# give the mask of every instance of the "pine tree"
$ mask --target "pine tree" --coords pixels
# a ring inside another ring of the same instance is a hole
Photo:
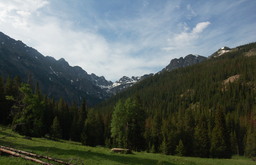
[[[152,147],[153,143],[152,136],[151,137],[152,133],[152,127],[153,127],[152,125],[153,121],[152,117],[148,117],[145,121],[145,129],[144,136],[146,143],[146,150],[149,152],[151,152]]]
[[[150,151],[152,152],[159,152],[161,143],[161,131],[162,121],[161,116],[159,112],[156,112],[156,113],[153,119],[152,128],[151,137],[152,135],[152,145],[155,146],[151,149],[155,149]]]
[[[162,142],[160,146],[160,149],[162,153],[167,154],[175,154],[176,144],[177,146],[178,141],[176,132],[170,117],[168,119],[164,120],[163,119],[161,130]]]
[[[144,131],[145,119],[143,110],[138,100],[129,98],[123,104],[120,100],[116,105],[112,116],[111,125],[111,136],[114,140],[116,145],[120,146],[118,147],[122,147],[129,148],[135,150],[139,150],[143,148],[144,146],[144,140],[143,135]]]
[[[248,123],[248,128],[246,136],[245,154],[246,156],[251,157],[256,157],[256,112],[254,116],[253,114],[253,112],[250,116],[249,125]]]
[[[20,109],[20,110],[15,116],[13,120],[13,129],[21,134],[29,136],[34,136],[39,137],[44,135],[44,127],[42,119],[44,114],[45,104],[40,98],[38,95],[33,94],[32,90],[28,84],[22,84],[19,90],[20,90],[22,97],[21,101],[21,105],[18,105]]]
[[[238,143],[236,133],[234,130],[230,135],[231,143],[231,148],[232,154],[237,155],[239,154],[238,147]]]
[[[0,103],[3,103],[4,99],[4,85],[2,77],[0,77]]]
[[[218,108],[215,117],[215,127],[213,128],[211,142],[211,153],[212,157],[217,158],[230,158],[231,156],[230,140],[228,130],[227,132],[226,126],[224,114],[223,110],[220,108]]]
[[[182,140],[179,140],[179,143],[176,148],[176,154],[179,156],[184,156],[186,151],[185,152],[185,148],[183,144]]]
[[[101,118],[98,112],[95,112],[92,110],[88,112],[88,116],[84,124],[84,127],[81,134],[81,141],[83,145],[94,146],[99,145],[103,145],[104,143],[103,128],[103,124],[101,120]]]
[[[126,119],[125,110],[123,104],[121,100],[119,100],[115,106],[114,109],[112,116],[111,125],[111,136],[114,140],[114,145],[117,145],[119,147],[127,147],[127,142],[126,144],[127,139],[125,135],[126,123]]]
[[[5,84],[4,91],[4,103],[5,104],[1,105],[1,112],[3,116],[3,120],[1,122],[6,125],[9,124],[11,124],[14,116],[13,111],[13,106],[15,103],[15,93],[18,92],[14,90],[14,81],[9,77],[8,77]]]
[[[57,111],[59,120],[62,131],[62,138],[65,139],[69,139],[70,135],[70,132],[72,124],[72,116],[69,112],[69,107],[65,101],[61,98],[58,103],[57,108],[58,106]]]
[[[145,112],[144,112],[139,100],[139,98],[132,99],[128,98],[125,103],[125,106],[127,118],[127,140],[128,148],[132,149],[137,151],[143,149],[145,144],[144,143],[144,137],[143,137],[145,122]]]
[[[62,132],[59,120],[57,116],[53,119],[53,120],[51,128],[51,137],[54,139],[58,139],[62,138]]]
[[[8,114],[9,116],[8,111],[6,105],[5,95],[4,90],[4,85],[2,77],[0,77],[0,103],[1,107],[0,112],[0,124],[5,124],[6,117],[7,118],[8,118]]]
[[[203,115],[199,120],[199,121],[195,129],[194,136],[194,152],[195,156],[202,157],[209,157],[210,140],[208,134],[208,128],[206,119]]]

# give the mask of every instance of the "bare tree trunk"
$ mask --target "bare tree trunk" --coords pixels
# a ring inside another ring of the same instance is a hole
[[[52,165],[52,164],[44,162],[38,159],[32,158],[28,156],[17,153],[16,152],[1,148],[0,147],[0,151],[14,156],[24,158],[24,159],[32,161],[38,163],[45,165]]]
[[[14,153],[18,154],[18,153],[33,157],[37,158],[41,158],[45,159],[59,163],[67,165],[72,165],[72,164],[65,162],[61,160],[55,159],[47,156],[39,155],[32,153],[20,150],[15,149],[13,148],[2,146],[0,146],[0,149],[4,149],[5,151],[12,151]],[[7,153],[9,152],[5,152]]]

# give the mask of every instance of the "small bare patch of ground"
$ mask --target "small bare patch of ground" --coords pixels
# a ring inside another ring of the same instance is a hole
[[[256,48],[252,49],[248,52],[246,53],[245,54],[246,57],[256,56]]]
[[[233,76],[232,76],[223,81],[223,83],[224,87],[220,90],[225,91],[227,90],[227,86],[229,83],[233,83],[234,82],[240,78],[240,75],[238,74]]]
[[[182,98],[187,97],[191,95],[195,92],[193,89],[187,89],[187,90],[179,96]]]
[[[223,81],[224,86],[225,85],[229,83],[232,83],[240,78],[240,75],[237,74],[237,75],[232,76]]]

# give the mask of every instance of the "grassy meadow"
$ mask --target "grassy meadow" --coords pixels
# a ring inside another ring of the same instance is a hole
[[[73,164],[82,165],[95,165],[99,164],[114,165],[130,164],[137,165],[141,164],[152,165],[255,165],[256,163],[250,159],[243,157],[235,156],[231,159],[213,159],[185,157],[172,156],[168,156],[161,154],[157,154],[142,152],[133,152],[133,154],[127,155],[116,153],[112,153],[109,148],[97,147],[93,147],[83,146],[79,143],[70,141],[62,141],[64,140],[56,141],[49,140],[42,138],[32,138],[32,140],[24,139],[24,137],[17,134],[13,132],[9,129],[5,127],[0,127],[0,145],[11,147],[22,150],[32,152],[37,154],[49,156],[54,158],[63,160],[69,162]],[[0,158],[0,164],[7,165],[31,165],[36,163],[19,158],[1,155]]]

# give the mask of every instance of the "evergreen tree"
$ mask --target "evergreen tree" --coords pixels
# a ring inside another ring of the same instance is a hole
[[[112,137],[115,141],[117,145],[135,150],[141,150],[144,146],[144,140],[143,136],[144,130],[145,121],[144,112],[142,108],[137,99],[133,99],[129,98],[125,101],[124,105],[120,100],[115,107],[112,118],[111,125],[111,135]]]
[[[0,77],[0,103],[3,103],[4,99],[4,83],[2,77]]]
[[[9,77],[8,77],[5,84],[4,91],[4,97],[3,101],[4,101],[3,105],[1,105],[1,111],[3,118],[1,121],[1,123],[7,125],[7,124],[11,124],[13,119],[14,114],[13,113],[13,106],[15,103],[15,95],[16,91],[14,91],[14,81]]]
[[[57,112],[61,128],[62,132],[62,138],[65,139],[69,139],[70,135],[70,132],[72,124],[72,116],[70,112],[69,111],[69,107],[67,103],[61,98],[58,103],[57,106]]]
[[[238,145],[237,137],[235,131],[233,131],[230,135],[231,144],[231,148],[232,154],[237,155],[239,154]]]
[[[249,157],[256,157],[256,132],[251,130],[248,130],[246,141],[245,155]]]
[[[209,157],[210,140],[208,134],[208,127],[206,119],[204,116],[202,116],[199,121],[195,129],[194,136],[194,152],[195,156],[202,157]]]
[[[161,134],[163,141],[162,139],[162,143],[160,147],[161,152],[165,154],[175,154],[175,152],[176,146],[178,142],[178,138],[177,135],[176,130],[172,122],[170,116],[168,119],[164,120],[162,124],[161,130],[162,136]]]
[[[152,117],[148,117],[145,121],[145,129],[144,136],[146,143],[146,149],[149,153],[150,152],[153,146],[153,140],[151,135],[152,135],[153,120]]]
[[[249,157],[256,157],[256,112],[254,116],[253,114],[253,112],[250,116],[250,121],[249,121],[247,133],[246,138],[245,155],[247,155]]]
[[[127,99],[125,103],[125,106],[127,118],[127,126],[128,126],[127,130],[128,148],[130,148],[137,151],[143,149],[145,144],[144,143],[144,138],[143,136],[145,124],[145,113],[140,103],[139,98],[134,98],[136,99]]]
[[[5,95],[4,90],[4,83],[2,77],[0,77],[0,103],[1,107],[0,112],[0,124],[5,124],[6,117],[7,118],[8,118],[8,114],[9,116],[8,111],[6,105]]]
[[[104,143],[104,138],[102,132],[103,134],[103,124],[101,120],[100,116],[98,112],[95,112],[92,110],[88,112],[88,117],[84,124],[84,127],[81,134],[81,141],[83,145],[94,146],[99,145],[103,145]]]
[[[87,107],[86,102],[84,99],[83,102],[80,108],[74,107],[73,114],[73,118],[71,130],[71,136],[70,134],[71,139],[77,141],[81,141],[81,131],[83,130],[84,124],[86,120],[87,116]]]
[[[215,127],[213,128],[211,142],[211,153],[212,157],[217,158],[230,158],[231,156],[230,140],[228,130],[227,132],[226,126],[224,114],[223,110],[220,108],[218,108],[215,117]]]
[[[114,145],[116,145],[120,147],[127,147],[127,142],[126,144],[127,138],[125,134],[126,124],[126,119],[125,110],[123,104],[121,100],[119,100],[115,106],[114,109],[112,116],[111,125],[111,136],[114,140]]]
[[[159,152],[161,143],[161,134],[160,129],[161,131],[162,121],[161,116],[159,112],[155,112],[157,113],[154,116],[152,126],[152,130],[151,135],[152,141],[151,152]]]
[[[176,154],[179,156],[184,156],[186,151],[185,152],[185,148],[183,144],[182,140],[179,140],[179,143],[176,148]]]
[[[22,84],[20,88],[20,91],[22,95],[21,106],[20,104],[21,111],[16,114],[14,119],[13,122],[13,129],[21,134],[29,136],[37,136],[39,137],[44,135],[44,127],[42,119],[43,119],[43,115],[45,106],[45,104],[40,98],[38,95],[33,94],[32,90],[28,84]]]
[[[53,120],[51,128],[51,137],[54,139],[58,139],[62,138],[62,132],[59,120],[57,116],[53,119]]]

